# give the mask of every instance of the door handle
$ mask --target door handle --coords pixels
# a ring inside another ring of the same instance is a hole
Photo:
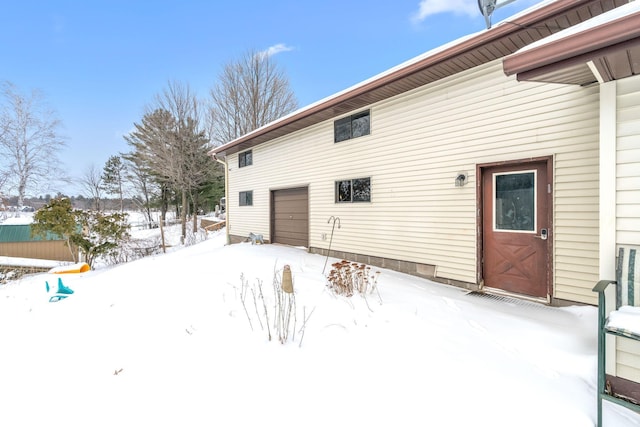
[[[540,235],[533,236],[542,240],[547,240],[548,238],[548,230],[546,229],[541,229],[540,234]]]

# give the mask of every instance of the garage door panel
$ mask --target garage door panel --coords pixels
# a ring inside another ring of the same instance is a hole
[[[286,201],[278,200],[278,203],[276,205],[276,213],[285,213],[293,212],[304,213],[308,212],[307,201],[305,198],[300,200],[288,200]]]
[[[286,202],[287,201],[300,201],[307,200],[307,198],[305,195],[297,193],[298,192],[289,192],[287,193],[288,190],[275,190],[278,192],[282,191],[285,193],[279,194],[279,200]]]
[[[299,208],[292,207],[291,209],[279,209],[275,212],[276,216],[285,217],[287,217],[291,215],[295,215],[307,217],[308,213],[308,210]]]
[[[291,231],[281,231],[278,235],[279,239],[290,240],[294,240],[302,242],[307,236],[307,234],[303,232],[298,233]],[[298,246],[307,246],[301,244]],[[277,243],[281,243],[283,242],[279,242]]]
[[[279,213],[274,216],[275,221],[276,220],[302,220],[306,221],[309,215],[305,212],[292,212],[290,213]]]
[[[274,222],[277,230],[278,230],[277,235],[284,235],[291,232],[301,234],[307,234],[307,223],[300,221],[292,221],[282,220]]]

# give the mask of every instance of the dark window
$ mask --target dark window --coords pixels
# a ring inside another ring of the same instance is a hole
[[[336,202],[351,202],[352,190],[352,183],[351,179],[346,181],[338,181],[336,184]]]
[[[334,142],[338,142],[350,139],[351,137],[351,117],[348,117],[341,119],[334,122]]]
[[[371,191],[370,178],[360,178],[358,179],[344,180],[336,182],[336,203],[351,202],[369,202],[371,199]]]
[[[239,193],[239,205],[242,206],[252,206],[253,204],[253,191],[244,191]]]
[[[252,165],[252,152],[253,151],[250,150],[240,153],[238,158],[239,160],[239,168],[241,168],[247,166]]]
[[[535,171],[525,171],[521,173],[516,173],[498,174],[494,175],[495,183],[495,198],[494,202],[495,210],[495,230],[535,231],[536,195],[536,176]]]
[[[370,110],[365,111],[334,121],[334,142],[338,142],[366,135],[370,134]]]

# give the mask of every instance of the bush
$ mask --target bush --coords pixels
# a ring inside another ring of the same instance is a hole
[[[332,269],[327,277],[329,289],[335,294],[350,297],[356,292],[362,295],[370,294],[377,290],[377,281],[380,271],[372,272],[371,267],[361,263],[353,262],[344,260],[332,264]]]
[[[263,283],[259,278],[252,287],[242,273],[241,280],[240,298],[252,331],[254,328],[252,320],[257,321],[262,331],[266,331],[269,342],[276,337],[281,344],[296,340],[296,325],[298,321],[298,316],[295,297],[295,292],[290,292],[282,287],[282,277],[279,271],[274,271],[272,286],[272,294],[266,296],[263,290]],[[299,331],[299,344],[302,344],[306,323],[313,311],[307,316],[304,306],[302,314],[303,323]],[[253,303],[247,303],[249,295]]]
[[[101,256],[114,258],[118,257],[119,248],[129,237],[129,226],[126,220],[128,214],[120,213],[107,214],[97,211],[86,211],[72,208],[70,200],[64,196],[52,200],[46,205],[35,213],[33,223],[31,227],[32,234],[44,237],[49,232],[64,239],[75,260],[75,253],[71,250],[73,246],[77,247],[83,255],[84,261],[91,266],[96,258]]]

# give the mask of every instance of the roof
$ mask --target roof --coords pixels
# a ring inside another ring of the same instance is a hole
[[[13,225],[0,224],[0,243],[30,242],[33,241],[42,241],[43,239],[38,236],[31,237],[31,226],[27,224]],[[53,234],[48,232],[45,240],[63,240],[58,236]]]
[[[512,54],[530,44],[627,3],[627,0],[558,0],[539,4],[498,24],[491,28],[462,38],[428,52],[350,88],[294,112],[221,146],[212,149],[209,153],[226,155],[248,149],[259,144],[333,118],[461,72]]]
[[[620,79],[640,74],[640,1],[634,1],[535,43],[506,58],[503,65],[506,75],[517,74],[517,80],[586,85],[599,81],[604,82]]]

